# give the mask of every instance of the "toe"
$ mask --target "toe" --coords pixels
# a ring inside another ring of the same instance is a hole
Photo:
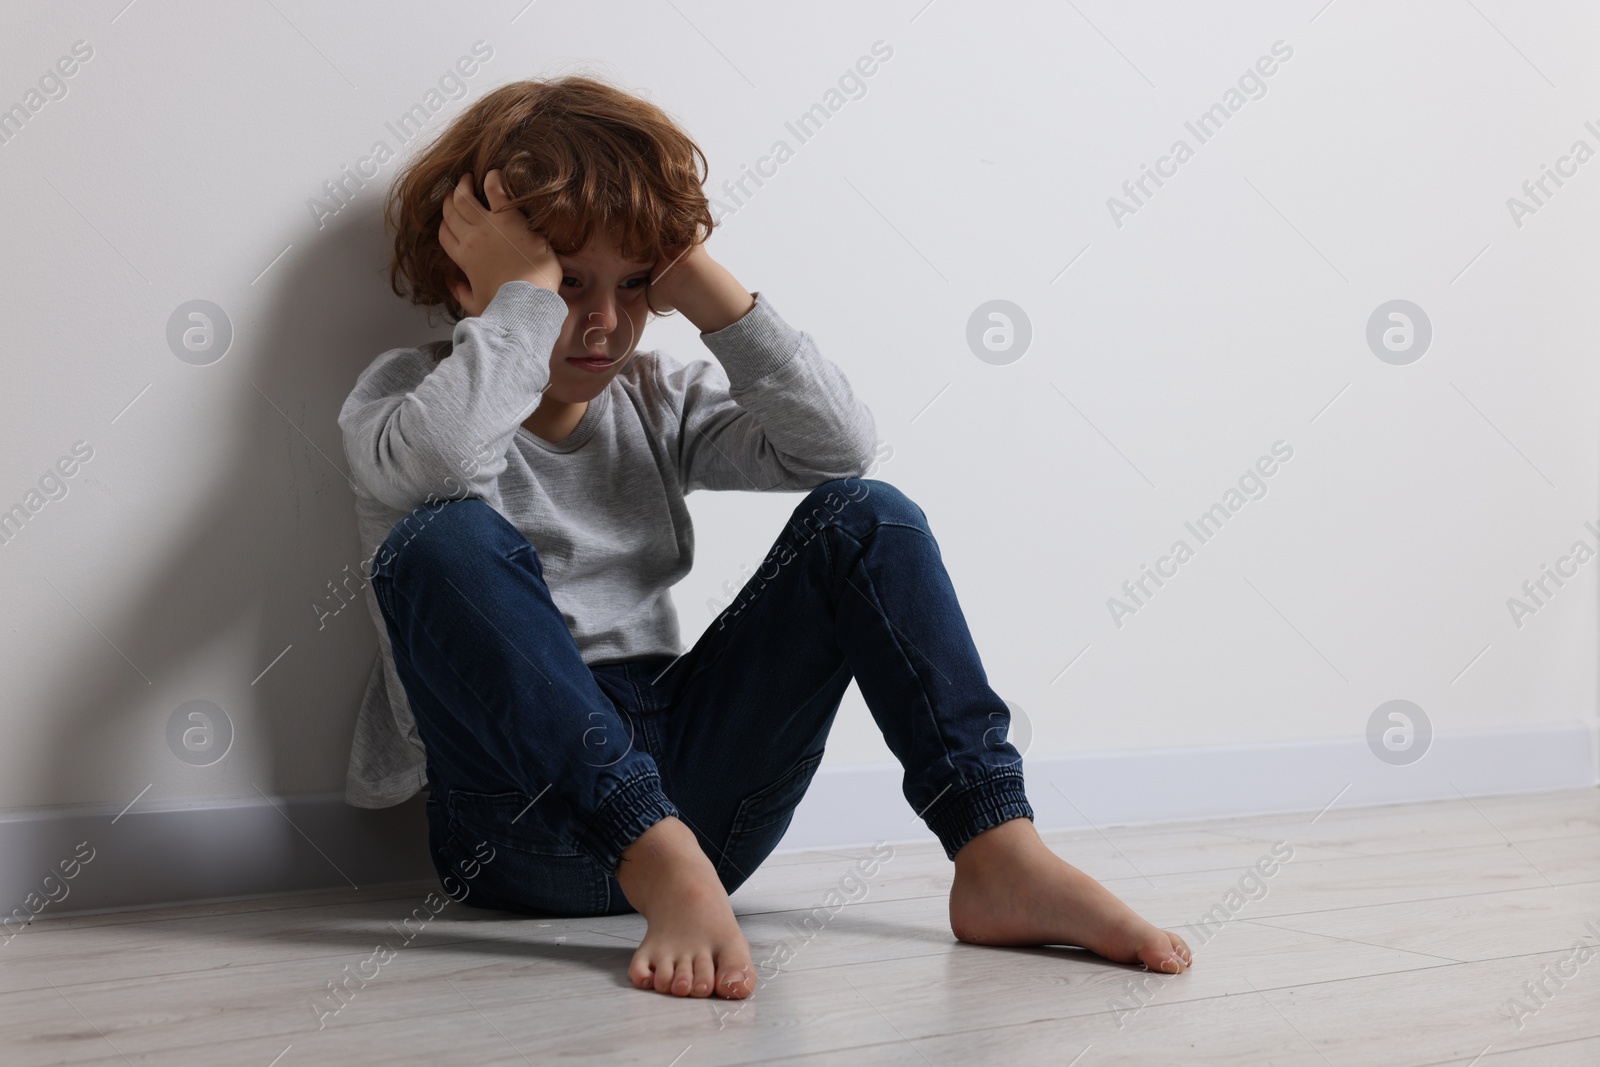
[[[705,997],[710,995],[715,977],[715,967],[714,962],[709,952],[703,952],[694,957],[693,982],[690,995],[696,997]]]
[[[653,987],[658,993],[666,994],[671,992],[671,988],[674,977],[674,965],[672,959],[668,958],[660,961],[655,965]]]
[[[718,968],[716,991],[718,995],[732,999],[742,999],[748,997],[753,990],[753,984],[749,967],[742,964],[724,964]]]
[[[1169,976],[1178,974],[1187,968],[1186,951],[1179,951],[1176,939],[1162,931],[1158,936],[1145,945],[1138,953],[1139,960],[1153,971]]]
[[[689,995],[692,987],[694,967],[693,957],[683,957],[676,960],[674,966],[674,976],[671,983],[671,991],[674,996],[683,997]]]
[[[627,972],[630,984],[640,989],[651,989],[654,985],[654,969],[649,959],[642,951],[637,951],[633,957]]]

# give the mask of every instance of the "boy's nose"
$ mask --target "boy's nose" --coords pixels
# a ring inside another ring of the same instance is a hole
[[[587,315],[584,322],[584,339],[586,343],[600,340],[610,333],[615,324],[615,319],[599,311],[590,311]]]

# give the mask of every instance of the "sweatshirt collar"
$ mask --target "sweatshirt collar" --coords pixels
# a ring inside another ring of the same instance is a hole
[[[573,452],[580,448],[593,436],[611,404],[611,396],[615,379],[601,393],[589,401],[586,411],[573,431],[560,442],[550,442],[521,426],[518,427],[521,438],[549,452],[562,454]]]

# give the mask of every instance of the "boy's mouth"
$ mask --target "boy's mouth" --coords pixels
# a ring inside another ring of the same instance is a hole
[[[604,357],[584,356],[586,357],[568,357],[568,362],[592,371],[601,371],[609,368],[613,365],[613,361]]]

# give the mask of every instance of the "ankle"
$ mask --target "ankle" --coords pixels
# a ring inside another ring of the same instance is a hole
[[[621,852],[619,867],[628,862],[642,862],[699,851],[698,841],[689,827],[676,817],[669,815],[655,822]]]
[[[967,841],[956,853],[954,861],[958,871],[965,869],[976,870],[1004,859],[1020,856],[1044,844],[1030,819],[1018,817],[985,829]]]
[[[615,875],[626,896],[637,907],[652,896],[655,890],[669,881],[679,881],[685,875],[710,866],[692,831],[677,818],[669,816],[654,824],[622,852]]]

